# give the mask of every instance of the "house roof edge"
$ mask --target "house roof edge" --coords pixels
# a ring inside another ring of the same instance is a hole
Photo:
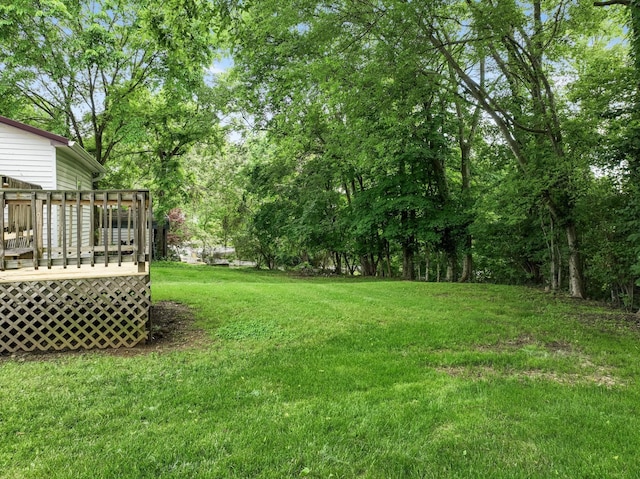
[[[57,142],[67,145],[69,144],[70,140],[62,136],[37,128],[15,120],[10,119],[6,117],[0,116],[0,123],[2,123],[19,129],[51,140]]]
[[[90,154],[76,142],[65,137],[26,124],[0,115],[0,123],[5,124],[50,140],[55,148],[60,148],[68,152],[73,158],[82,163],[98,175],[96,179],[102,178],[106,172],[105,168]]]

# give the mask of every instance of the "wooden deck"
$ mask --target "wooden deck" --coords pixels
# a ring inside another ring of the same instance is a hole
[[[50,191],[0,188],[0,354],[22,351],[131,347],[147,339],[151,297],[149,271],[151,256],[152,232],[151,201],[147,190],[107,191]]]

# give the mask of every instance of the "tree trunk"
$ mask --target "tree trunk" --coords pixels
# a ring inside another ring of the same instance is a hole
[[[355,260],[354,260],[353,264],[349,262],[349,259],[347,253],[344,253],[344,261],[349,275],[353,276],[355,272],[356,267]]]
[[[430,260],[430,254],[428,250],[427,251],[426,255],[425,268],[425,282],[428,282],[429,280]]]
[[[557,244],[556,246],[556,254],[557,262],[556,260],[557,268],[556,270],[557,274],[557,286],[558,290],[562,288],[562,272],[563,274],[562,265],[562,258],[559,246]]]
[[[558,271],[557,266],[558,266],[556,254],[555,237],[555,230],[554,226],[553,217],[551,217],[550,220],[550,272],[551,278],[550,287],[553,292],[557,291],[559,286],[558,279]]]
[[[574,222],[572,221],[565,226],[569,251],[569,273],[570,293],[571,297],[583,299],[586,297],[582,269],[581,257],[579,247],[578,239]]]
[[[465,254],[463,258],[463,268],[461,276],[459,280],[461,283],[469,281],[472,279],[473,263],[473,259],[471,251],[472,243],[472,236],[469,234],[467,234],[465,240]]]
[[[555,251],[555,245],[552,243],[550,250],[551,255],[550,262],[550,290],[554,292],[558,290],[558,279],[557,270],[556,265],[557,267],[557,261]]]
[[[377,260],[376,258],[374,254],[375,253],[370,253],[369,258],[370,258],[371,272],[370,276],[378,276],[378,274],[379,254]]]
[[[371,274],[370,275],[371,268],[369,259],[367,255],[366,254],[361,256],[361,261],[362,275],[365,276],[370,276]]]
[[[549,289],[552,291],[558,291],[561,285],[560,281],[561,273],[561,266],[559,249],[556,243],[556,234],[555,223],[552,215],[550,215],[549,231],[548,234],[544,224],[544,220],[542,220],[542,227],[545,238],[548,238],[547,243],[549,254]]]
[[[386,258],[387,274],[390,279],[392,276],[391,266],[390,253],[389,243],[387,241],[385,250]]]
[[[378,260],[377,262],[373,253],[369,253],[361,256],[361,262],[362,272],[363,276],[376,276],[377,272]]]
[[[451,282],[455,281],[457,261],[457,250],[453,232],[451,227],[446,227],[443,235],[442,244],[446,262],[446,271],[445,282]]]
[[[412,241],[408,241],[402,243],[403,259],[403,279],[408,280],[415,280],[414,259],[414,250]]]
[[[455,282],[456,259],[455,255],[451,254],[447,256],[447,265],[446,276],[445,281],[450,282]]]
[[[342,273],[342,257],[341,253],[337,252],[334,252],[335,262],[335,268],[334,272],[339,275],[343,274]]]

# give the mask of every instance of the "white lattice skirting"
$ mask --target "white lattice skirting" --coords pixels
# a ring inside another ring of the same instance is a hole
[[[146,339],[151,302],[150,293],[150,280],[148,275],[138,275],[64,280],[33,281],[9,283],[0,283],[0,353],[22,351],[132,347]]]

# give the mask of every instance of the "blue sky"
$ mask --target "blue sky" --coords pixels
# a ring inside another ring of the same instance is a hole
[[[233,58],[226,56],[215,60],[212,65],[208,69],[210,73],[215,74],[213,75],[223,73],[233,66]]]

